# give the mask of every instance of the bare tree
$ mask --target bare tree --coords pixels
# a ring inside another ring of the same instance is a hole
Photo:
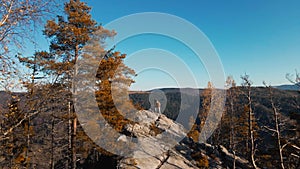
[[[300,75],[296,69],[295,71],[295,75],[294,75],[287,73],[286,75],[286,79],[287,79],[292,83],[299,87],[300,87]]]
[[[242,81],[242,86],[246,88],[245,95],[247,99],[247,103],[248,119],[248,131],[250,143],[250,159],[252,164],[255,169],[260,168],[256,165],[255,154],[255,146],[254,129],[254,125],[253,125],[255,120],[254,111],[253,113],[252,104],[253,104],[252,101],[251,91],[252,83],[249,78],[249,75],[245,74],[244,76],[241,76]]]
[[[230,118],[230,126],[229,147],[233,154],[233,169],[235,169],[236,165],[236,160],[235,143],[235,135],[236,133],[234,124],[235,118],[234,120],[235,114],[234,116],[235,109],[234,109],[236,98],[237,92],[236,94],[237,90],[236,84],[232,76],[229,76],[226,81],[227,93],[227,98],[229,103],[228,110],[227,110],[229,114]]]
[[[13,73],[12,68],[16,61],[15,57],[11,57],[18,53],[18,50],[26,49],[26,44],[29,44],[29,42],[36,44],[34,37],[35,30],[37,30],[39,25],[49,16],[53,14],[58,12],[57,7],[62,3],[56,0],[50,0],[46,1],[40,0],[0,0],[0,63],[0,75],[6,75],[9,73]],[[15,68],[14,71],[18,71]]]
[[[278,151],[280,160],[280,165],[282,169],[284,169],[283,153],[282,154],[283,149],[286,145],[287,144],[283,145],[282,146],[281,139],[280,122],[278,109],[277,108],[275,105],[273,97],[273,93],[272,88],[271,86],[267,86],[265,82],[264,81],[264,85],[269,89],[269,96],[272,108],[273,114],[274,119],[275,123],[274,129],[266,126],[263,126],[270,131],[274,132],[276,135],[277,143],[278,147]]]

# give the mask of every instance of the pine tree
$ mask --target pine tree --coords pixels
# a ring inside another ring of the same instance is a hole
[[[67,90],[64,91],[66,96],[68,96],[61,104],[65,106],[64,110],[68,109],[66,116],[68,119],[68,130],[69,138],[68,142],[69,146],[69,160],[68,164],[74,168],[76,168],[76,135],[77,121],[73,106],[71,95],[71,80],[76,73],[76,69],[74,69],[74,65],[82,53],[83,48],[86,44],[96,32],[101,32],[96,35],[101,37],[102,42],[106,37],[110,37],[116,34],[112,31],[106,30],[92,19],[90,13],[91,8],[79,0],[71,0],[64,5],[65,16],[57,16],[57,20],[48,20],[45,26],[44,34],[50,41],[49,53],[44,51],[35,53],[38,59],[34,61],[27,58],[20,58],[21,61],[26,63],[29,65],[35,65],[39,67],[41,74],[46,76],[47,80],[51,79],[52,85],[60,84],[60,86],[64,86]]]
[[[132,115],[134,107],[130,104],[124,102],[124,97],[128,95],[127,91],[132,81],[131,77],[135,74],[133,70],[126,66],[123,62],[126,55],[111,51],[114,50],[104,51],[102,44],[106,38],[114,36],[116,32],[107,30],[97,24],[90,16],[90,8],[83,2],[72,0],[65,4],[65,11],[66,17],[58,16],[56,20],[49,20],[45,27],[44,34],[49,38],[51,43],[49,52],[43,51],[34,53],[35,59],[20,57],[20,61],[25,63],[30,68],[36,66],[38,69],[37,73],[33,75],[33,79],[41,75],[45,76],[46,81],[41,81],[41,84],[32,86],[38,92],[34,92],[47,100],[41,110],[44,116],[51,120],[47,125],[49,126],[46,132],[50,132],[51,136],[46,143],[51,150],[49,158],[52,169],[55,165],[61,165],[67,168],[76,168],[76,151],[81,150],[87,154],[95,147],[99,150],[85,134],[80,130],[80,139],[77,135],[77,122],[71,97],[71,80],[80,70],[73,69],[77,60],[82,57],[87,57],[89,53],[93,59],[85,58],[90,62],[86,64],[100,64],[98,68],[96,84],[98,87],[95,94],[98,102],[100,111],[109,123],[118,131],[122,131],[124,125],[131,122],[125,118]],[[69,134],[67,142],[68,142],[69,151],[59,150],[68,155],[66,166],[63,158],[58,164],[54,153],[57,152],[53,145],[60,141],[59,147],[63,141],[52,137],[65,129],[58,129],[54,126],[58,123],[58,118],[66,124],[62,126],[68,126],[66,130]],[[79,141],[87,140],[88,145],[79,143]],[[124,114],[129,114],[129,116],[123,117]],[[86,115],[90,114],[87,110]],[[101,153],[106,151],[101,150]],[[42,88],[45,89],[43,93]]]
[[[87,6],[84,2],[80,2],[79,0],[69,0],[71,1],[65,4],[65,13],[67,17],[65,18],[62,16],[58,16],[57,22],[54,20],[49,20],[45,26],[44,33],[51,41],[50,48],[50,55],[51,59],[48,64],[48,70],[51,71],[60,76],[65,75],[72,75],[73,66],[80,55],[83,47],[90,39],[93,34],[98,31],[102,31],[102,38],[110,37],[116,34],[112,31],[107,30],[97,24],[91,17],[90,12],[91,8]]]
[[[64,8],[66,16],[66,19],[62,16],[58,16],[57,22],[53,20],[48,21],[45,27],[44,34],[51,40],[50,51],[50,55],[51,59],[48,63],[46,69],[55,74],[57,78],[55,79],[61,80],[61,83],[66,83],[66,86],[70,87],[70,81],[73,75],[77,73],[75,69],[73,69],[75,64],[81,53],[83,46],[89,41],[91,36],[97,31],[102,31],[102,37],[109,37],[114,35],[114,33],[104,29],[100,26],[93,20],[91,18],[90,12],[91,8],[84,3],[79,0],[70,0],[70,2],[66,3]],[[77,121],[72,103],[70,99],[69,100],[69,144],[71,159],[71,164],[72,168],[76,168],[76,135]]]
[[[104,117],[117,131],[121,132],[126,124],[131,122],[123,116],[127,115],[131,116],[130,115],[135,108],[130,106],[132,105],[125,101],[125,97],[129,94],[127,92],[130,85],[134,82],[131,77],[136,73],[122,62],[125,59],[126,55],[119,52],[112,52],[106,54],[105,58],[101,60],[97,73],[96,77],[98,78],[98,88],[96,92],[96,97],[100,111]]]

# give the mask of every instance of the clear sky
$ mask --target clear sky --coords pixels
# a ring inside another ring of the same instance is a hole
[[[135,13],[146,12],[158,12],[171,14],[182,18],[190,22],[200,29],[209,39],[218,53],[224,68],[224,72],[226,76],[231,75],[240,83],[240,75],[247,73],[255,85],[261,85],[264,80],[272,85],[285,84],[289,82],[285,79],[285,73],[294,73],[295,69],[300,69],[300,0],[294,0],[200,0],[92,0],[84,0],[88,5],[92,7],[92,17],[99,23],[105,25],[118,18]],[[131,37],[123,41],[117,45],[116,49],[128,54],[128,60],[132,56],[139,54],[143,54],[143,50],[151,48],[158,49],[162,49],[161,56],[174,54],[184,61],[190,70],[195,76],[195,80],[200,88],[206,86],[209,76],[201,62],[197,62],[192,59],[197,56],[183,44],[171,38],[158,35],[145,34],[145,35]],[[136,90],[143,90],[162,87],[176,87],[176,78],[174,81],[174,76],[162,71],[155,69],[148,69],[137,72],[136,82],[131,89]],[[197,87],[187,82],[181,86],[187,87]],[[132,59],[128,64],[134,66]],[[174,64],[170,59],[169,65]]]

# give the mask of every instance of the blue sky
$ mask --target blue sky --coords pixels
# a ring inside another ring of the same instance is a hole
[[[198,27],[209,39],[214,46],[219,56],[224,68],[225,76],[232,75],[239,84],[240,82],[240,75],[247,73],[255,85],[261,85],[264,80],[272,85],[285,84],[289,82],[285,79],[285,73],[294,73],[295,68],[300,70],[300,1],[296,0],[281,1],[277,0],[208,0],[204,1],[200,0],[109,0],[102,1],[89,0],[84,0],[88,5],[92,7],[92,17],[99,23],[105,25],[118,18],[135,13],[146,12],[158,12],[171,14],[177,16],[186,20]],[[156,48],[171,52],[184,61],[194,76],[198,87],[202,87],[206,86],[209,77],[202,63],[192,60],[197,56],[183,44],[171,38],[158,35],[145,34],[145,35],[131,37],[118,44],[116,49],[128,54],[129,59],[141,50],[152,48]],[[132,86],[132,90],[145,90],[153,88],[166,87],[176,87],[174,76],[154,69],[143,70],[135,79],[137,83]],[[183,87],[197,87],[188,81],[181,86]]]

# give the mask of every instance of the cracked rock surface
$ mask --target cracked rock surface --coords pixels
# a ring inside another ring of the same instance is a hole
[[[137,112],[135,120],[138,124],[128,124],[125,128],[125,132],[130,135],[135,139],[136,146],[135,150],[128,156],[121,159],[118,163],[117,168],[124,169],[194,169],[199,168],[194,158],[192,158],[193,154],[200,154],[200,156],[206,158],[209,164],[209,168],[215,169],[232,168],[232,162],[235,158],[237,169],[244,169],[251,168],[248,161],[232,154],[224,147],[221,145],[215,146],[205,143],[196,143],[191,139],[186,137],[187,132],[183,126],[168,118],[164,115],[145,110],[142,110]],[[122,138],[119,138],[120,141],[129,142],[130,140]]]
[[[192,169],[197,167],[193,165],[191,161],[185,157],[180,153],[176,151],[174,147],[184,138],[186,134],[183,126],[166,117],[165,115],[144,110],[137,112],[136,122],[139,124],[130,125],[126,125],[125,130],[130,133],[137,138],[138,149],[133,153],[131,157],[123,158],[119,163],[119,168],[126,168],[154,169],[163,168],[167,169],[174,168],[183,168]]]

